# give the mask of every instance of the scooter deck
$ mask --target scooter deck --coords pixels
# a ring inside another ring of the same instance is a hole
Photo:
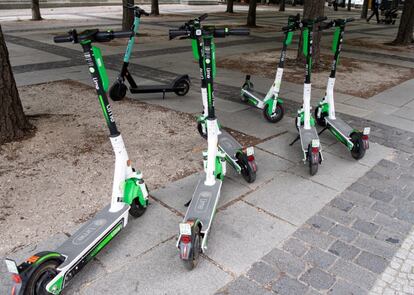
[[[354,129],[341,119],[342,118],[337,117],[333,120],[326,117],[325,119],[327,124],[333,128],[337,131],[345,138],[349,138]]]
[[[305,152],[309,151],[308,150],[308,146],[311,145],[313,139],[314,140],[318,140],[319,138],[317,131],[315,127],[311,127],[310,129],[306,129],[302,126],[299,127],[299,132],[302,149]]]
[[[139,86],[135,88],[130,88],[130,92],[133,93],[149,93],[168,92],[172,92],[176,89],[172,87],[174,86],[172,85],[145,85],[143,86]]]
[[[204,184],[204,176],[198,183],[190,204],[187,210],[186,214],[184,218],[184,222],[197,219],[201,221],[202,227],[201,233],[205,233],[209,231],[212,219],[215,213],[216,208],[220,195],[222,181],[217,179],[213,186],[208,186]]]
[[[257,100],[262,100],[263,96],[262,94],[254,90],[250,89],[242,89],[243,92],[249,96]]]
[[[220,129],[221,134],[218,135],[218,144],[220,149],[226,154],[234,161],[237,161],[236,155],[238,151],[242,149],[242,147],[240,143],[226,131],[224,129]]]
[[[65,261],[59,266],[60,270],[71,264],[75,260],[77,260],[89,252],[90,248],[96,245],[94,241],[110,232],[116,224],[121,221],[122,217],[126,214],[128,214],[129,206],[125,205],[119,212],[109,212],[110,205],[106,205],[101,211],[97,213],[95,217],[87,222],[75,233],[59,247],[55,251],[67,257]]]

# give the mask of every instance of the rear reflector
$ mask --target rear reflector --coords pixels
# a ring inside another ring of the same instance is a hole
[[[191,242],[191,236],[187,235],[181,235],[181,237],[180,241],[183,243],[187,244]]]
[[[20,275],[16,274],[12,274],[12,279],[16,284],[20,284],[22,281]]]
[[[251,162],[255,160],[255,159],[254,155],[251,155],[247,157],[248,161]]]
[[[369,136],[367,135],[362,135],[362,140],[368,140],[369,138]]]
[[[319,148],[317,147],[312,147],[311,151],[312,151],[313,154],[318,154],[319,152]]]

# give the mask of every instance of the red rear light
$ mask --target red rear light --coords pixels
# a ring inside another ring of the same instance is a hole
[[[312,147],[311,152],[314,154],[318,154],[319,152],[319,147]]]
[[[22,282],[21,277],[17,274],[12,274],[12,279],[15,283],[20,284]]]
[[[251,162],[255,160],[255,159],[254,155],[251,155],[247,157],[248,161]]]
[[[368,140],[369,139],[368,135],[362,135],[362,140]]]
[[[182,235],[181,238],[181,242],[187,244],[191,242],[191,236],[187,235]]]

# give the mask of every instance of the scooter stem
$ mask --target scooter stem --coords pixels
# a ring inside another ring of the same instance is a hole
[[[333,78],[329,77],[327,87],[325,100],[326,100],[329,106],[329,119],[334,120],[336,119],[335,115],[334,96],[334,90],[335,78]]]
[[[207,124],[207,138],[208,144],[207,159],[206,176],[205,185],[209,186],[213,186],[215,184],[216,180],[214,173],[215,171],[216,161],[218,149],[218,136],[220,132],[218,127],[217,118],[211,119],[209,118],[206,120]]]
[[[123,192],[122,185],[128,175],[132,174],[132,167],[127,164],[129,158],[121,135],[114,137],[109,137],[115,154],[115,169],[113,183],[112,191],[111,204],[109,211],[112,212],[117,212],[122,209],[126,205],[120,201],[123,197]]]
[[[208,116],[208,98],[207,89],[202,87],[201,90],[202,99],[203,107],[203,116],[206,117]]]
[[[304,86],[303,108],[304,114],[304,129],[308,130],[311,129],[310,120],[310,111],[311,91],[311,84],[309,83],[305,83]]]

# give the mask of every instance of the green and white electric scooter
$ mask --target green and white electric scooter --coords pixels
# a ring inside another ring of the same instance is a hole
[[[128,88],[125,84],[125,80],[130,84],[129,91],[132,93],[162,93],[164,100],[166,92],[173,92],[179,96],[185,96],[188,92],[190,88],[190,79],[188,75],[182,75],[178,76],[168,84],[154,85],[137,85],[128,68],[130,58],[135,42],[136,35],[138,32],[140,21],[142,15],[148,16],[149,14],[139,7],[137,6],[131,5],[125,7],[134,11],[134,22],[131,29],[132,33],[130,36],[124,57],[122,67],[119,75],[109,90],[109,95],[112,100],[117,101],[122,100],[125,96]]]
[[[219,150],[225,154],[225,159],[236,172],[242,175],[245,180],[250,183],[255,181],[257,168],[254,156],[254,147],[249,147],[243,148],[239,142],[225,130],[219,124],[220,132],[218,136],[218,144]],[[197,117],[197,128],[200,134],[203,138],[207,138],[208,99],[208,87],[205,76],[204,71],[203,46],[203,36],[199,34],[197,35],[198,30],[202,31],[201,22],[209,16],[206,13],[197,18],[192,20],[191,20],[180,27],[180,31],[187,31],[191,33],[185,37],[191,39],[194,58],[198,62],[200,70],[201,91],[203,106],[203,114]],[[211,65],[213,78],[215,78],[216,73],[215,54],[215,48],[214,39],[211,40]],[[232,35],[237,35],[238,31],[242,35],[246,34],[247,31],[243,29],[232,29]],[[170,37],[174,37],[172,34]]]
[[[58,36],[53,39],[57,43],[70,42],[79,43],[82,47],[92,80],[97,92],[99,102],[110,133],[110,139],[115,156],[115,168],[111,199],[111,203],[98,212],[95,217],[87,222],[75,233],[59,247],[53,251],[46,251],[35,254],[18,266],[14,260],[6,259],[6,264],[14,282],[12,295],[27,295],[60,294],[63,289],[74,276],[104,248],[128,223],[128,214],[134,217],[140,217],[146,210],[148,203],[148,191],[140,172],[133,170],[121,135],[117,128],[113,114],[106,95],[109,83],[100,49],[91,44],[95,42],[106,42],[116,38],[129,37],[132,32],[116,32],[110,31],[102,32],[95,29],[85,31],[78,34],[74,29],[65,36]]]
[[[241,89],[241,100],[246,103],[263,110],[264,117],[271,123],[276,123],[282,119],[284,114],[283,102],[282,98],[279,97],[280,87],[282,79],[288,44],[289,46],[292,41],[294,31],[298,29],[300,24],[300,15],[298,14],[295,16],[289,16],[288,21],[288,25],[282,29],[284,33],[284,38],[279,62],[274,82],[263,99],[262,95],[254,90],[254,86],[251,80],[251,75],[247,75],[244,83]]]
[[[298,110],[298,114],[296,120],[296,125],[299,135],[290,145],[293,145],[296,141],[300,139],[302,151],[303,151],[303,161],[309,165],[309,171],[311,175],[315,175],[317,173],[319,165],[321,164],[323,159],[319,137],[315,125],[315,121],[311,114],[311,108],[310,104],[311,100],[311,83],[312,61],[313,28],[315,24],[319,23],[327,19],[326,17],[321,17],[315,20],[309,19],[305,19],[301,21],[302,35],[303,40],[302,45],[303,53],[306,59],[306,67],[304,83],[303,102],[302,108]]]
[[[214,62],[215,58],[214,37],[224,37],[230,35],[249,35],[248,29],[218,29],[212,26],[206,27],[199,26],[200,18],[176,30],[170,30],[170,39],[182,36],[189,37],[193,40],[194,51],[195,57],[199,60],[203,97],[206,101],[206,115],[205,122],[208,136],[207,137],[208,147],[207,151],[203,153],[204,161],[204,169],[205,173],[199,181],[190,202],[183,221],[179,224],[179,237],[177,242],[177,246],[180,252],[180,256],[186,268],[190,270],[197,265],[200,253],[204,253],[207,249],[207,241],[219,199],[223,180],[226,173],[226,158],[229,156],[219,148],[219,142],[224,130],[219,127],[218,121],[215,115],[213,82],[215,69]],[[248,169],[250,174],[250,182],[254,181],[255,175],[251,162],[254,158],[249,159],[248,157],[240,146],[234,156],[241,165],[242,169]]]
[[[318,133],[320,134],[328,129],[335,137],[340,142],[346,146],[354,159],[361,159],[365,155],[365,151],[369,148],[369,137],[370,129],[369,127],[365,127],[362,132],[353,128],[350,126],[335,114],[334,97],[334,89],[336,73],[343,42],[343,38],[346,24],[354,20],[352,17],[347,19],[336,19],[324,24],[323,23],[324,29],[335,28],[335,32],[333,38],[332,50],[334,54],[330,74],[327,85],[325,97],[321,100],[315,110],[315,117],[317,124],[324,127],[324,129]]]

